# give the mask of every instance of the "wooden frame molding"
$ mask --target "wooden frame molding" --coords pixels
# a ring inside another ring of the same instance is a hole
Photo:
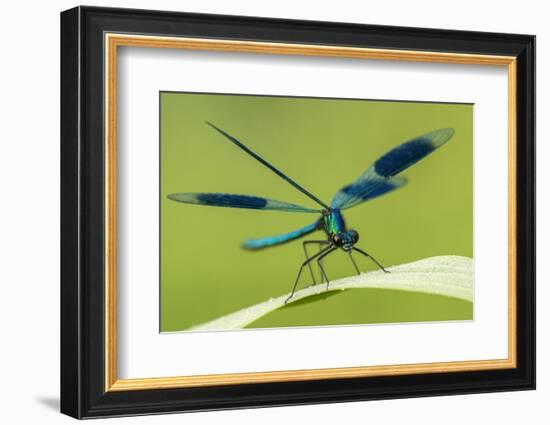
[[[167,37],[106,33],[104,37],[105,49],[105,165],[105,373],[105,391],[109,392],[241,384],[384,376],[467,371],[476,371],[515,368],[517,363],[516,343],[517,244],[516,165],[517,140],[516,131],[516,89],[517,81],[516,58],[512,56],[448,53],[421,51],[343,47],[319,45],[275,43],[192,38]],[[508,228],[508,357],[504,359],[414,364],[262,372],[133,379],[118,379],[116,370],[117,356],[116,289],[116,210],[117,206],[116,181],[116,142],[117,50],[122,46],[220,51],[247,52],[270,54],[340,57],[362,60],[388,60],[478,65],[489,65],[507,67],[508,77]]]

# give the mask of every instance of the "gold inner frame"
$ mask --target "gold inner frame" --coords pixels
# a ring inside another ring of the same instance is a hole
[[[516,258],[517,254],[516,213],[516,58],[512,56],[503,56],[347,47],[207,39],[167,37],[105,33],[105,41],[105,221],[105,391],[122,391],[222,385],[314,380],[344,378],[486,370],[516,368]],[[508,73],[508,357],[504,359],[372,366],[222,374],[122,379],[117,379],[116,364],[117,360],[116,317],[116,162],[117,50],[120,46],[242,52],[273,54],[317,56],[400,61],[505,66]]]

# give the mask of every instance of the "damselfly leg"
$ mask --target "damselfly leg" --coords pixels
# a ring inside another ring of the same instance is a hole
[[[360,271],[353,257],[351,252],[349,252],[349,257],[354,266],[358,276],[359,274],[360,276]]]
[[[329,285],[329,280],[327,275],[322,264],[322,260],[328,255],[338,249],[337,247],[330,245],[327,250],[322,251],[321,254],[317,260],[317,263],[319,268],[326,283],[326,284],[327,290]]]
[[[285,305],[288,301],[294,294],[304,267],[308,265],[310,262],[333,248],[331,244],[325,248],[303,262],[300,268],[295,282],[291,292],[289,296],[285,299]]]
[[[362,254],[373,261],[380,269],[386,273],[391,273],[385,269],[376,259],[369,254],[362,250],[356,247],[353,247],[353,250],[358,252]]]
[[[319,248],[319,252],[322,251],[323,245],[327,245],[331,243],[326,240],[310,240],[302,242],[303,246],[303,248],[306,260],[310,259],[307,249],[307,245],[314,244],[318,244]],[[308,267],[312,278],[313,284],[314,285],[318,284],[317,283],[313,270],[311,263],[308,263]]]

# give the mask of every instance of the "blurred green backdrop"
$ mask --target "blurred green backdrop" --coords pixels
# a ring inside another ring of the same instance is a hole
[[[359,245],[387,266],[439,255],[473,256],[473,105],[383,101],[204,94],[161,92],[161,186],[160,197],[161,219],[161,331],[178,331],[289,292],[304,257],[300,240],[254,253],[240,248],[243,239],[275,235],[301,227],[314,221],[318,216],[311,214],[209,207],[176,203],[165,198],[171,192],[220,192],[257,195],[313,207],[314,203],[205,124],[208,120],[237,138],[327,203],[338,189],[354,180],[378,157],[395,146],[411,138],[441,127],[454,127],[455,135],[446,145],[402,173],[410,182],[402,189],[345,211],[348,226],[360,233]],[[438,296],[415,294],[407,292],[363,289],[343,292],[287,306],[260,319],[248,327],[298,326],[472,319],[473,307],[471,303]],[[330,279],[352,275],[355,271],[343,253],[335,253],[324,262]],[[362,270],[374,270],[373,264],[356,256]],[[309,285],[309,275],[304,273],[302,285]],[[319,232],[309,235],[315,237],[325,235]]]

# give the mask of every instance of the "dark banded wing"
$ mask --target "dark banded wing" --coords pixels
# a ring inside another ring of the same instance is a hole
[[[283,234],[275,236],[256,239],[252,239],[246,240],[243,244],[243,248],[250,250],[255,250],[277,245],[291,241],[299,238],[315,231],[320,228],[320,221],[316,221],[316,222],[299,229]]]
[[[255,196],[218,193],[177,193],[168,195],[168,199],[178,202],[191,204],[211,206],[265,210],[271,210],[295,212],[316,213],[320,213],[321,211],[286,202]]]
[[[386,179],[372,173],[365,177],[362,181],[357,181],[344,187],[336,193],[330,206],[334,209],[347,209],[377,197],[383,195],[403,186],[408,182],[404,177],[398,177]]]
[[[396,147],[383,155],[372,165],[354,182],[346,186],[336,193],[331,203],[331,208],[345,209],[390,192],[404,185],[407,180],[394,176],[419,161],[444,144],[453,136],[454,132],[453,128],[443,128],[419,136]]]

